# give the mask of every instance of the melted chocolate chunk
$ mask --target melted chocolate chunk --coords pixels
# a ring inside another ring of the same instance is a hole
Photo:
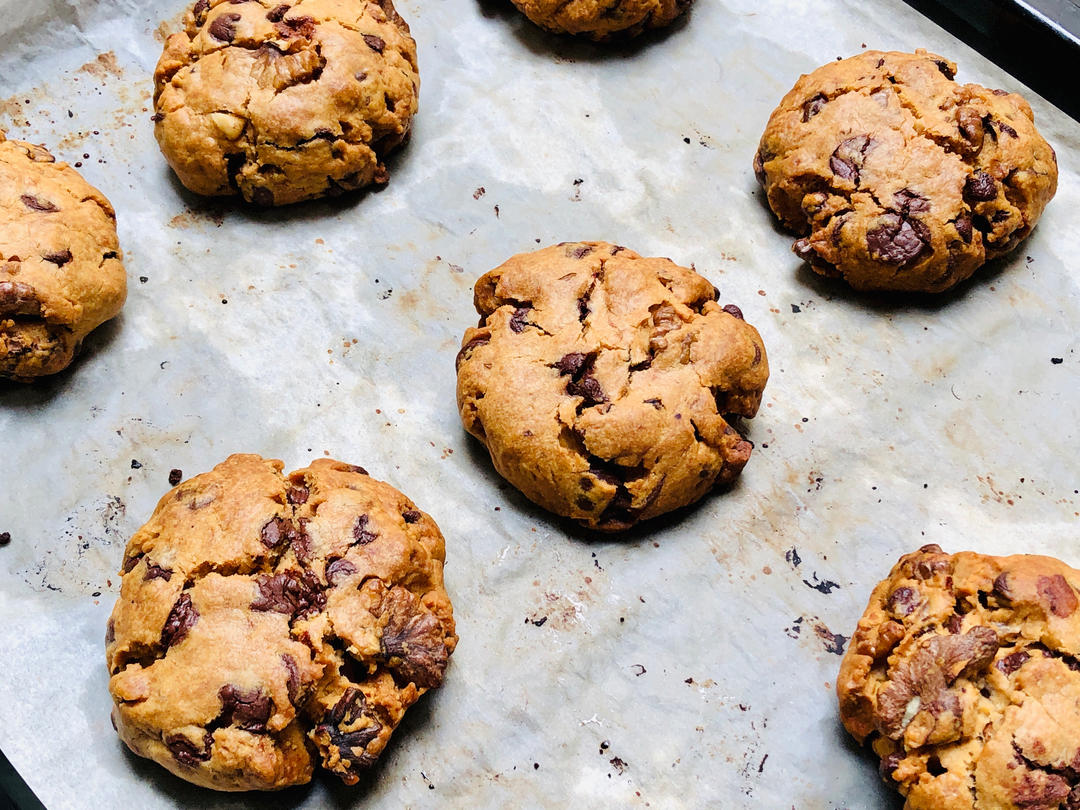
[[[967,178],[963,191],[963,198],[970,204],[994,200],[997,196],[997,184],[994,178],[986,172],[981,170],[973,173]]]
[[[173,606],[162,630],[160,643],[166,650],[171,647],[182,642],[199,618],[199,613],[193,605],[189,594],[183,592]]]
[[[293,569],[279,573],[259,576],[255,579],[258,595],[251,604],[251,609],[259,611],[271,611],[288,615],[294,618],[301,618],[320,611],[325,607],[326,597],[318,579],[313,572],[307,570],[301,571]]]
[[[59,208],[49,201],[27,194],[23,194],[20,198],[23,203],[28,209],[40,212],[54,212],[59,211]]]
[[[868,250],[872,258],[889,264],[906,265],[915,261],[928,249],[931,237],[927,226],[918,220],[905,218],[898,213],[890,212],[882,216],[880,224],[868,231],[866,238]]]
[[[222,42],[231,43],[235,39],[236,33],[236,25],[241,19],[241,15],[235,12],[222,14],[215,18],[208,28],[208,33],[214,38]]]
[[[827,97],[823,93],[819,93],[808,100],[802,105],[803,114],[801,119],[804,123],[808,121],[813,117],[818,114],[828,101]]]
[[[218,694],[222,705],[222,709],[218,719],[221,724],[234,726],[253,733],[266,733],[267,723],[273,713],[273,700],[258,689],[245,690],[232,684],[221,687]]]
[[[374,530],[374,526],[370,521],[369,515],[364,514],[357,517],[352,530],[352,534],[354,539],[354,545],[365,545],[370,543],[377,539],[379,535],[377,531]]]
[[[206,732],[204,737],[202,750],[197,747],[185,737],[180,735],[175,735],[165,738],[165,744],[178,763],[189,767],[197,767],[200,763],[208,761],[211,757],[212,752],[213,738],[211,732]]]
[[[164,567],[148,562],[146,567],[146,571],[144,575],[144,581],[160,578],[167,582],[171,579],[173,573],[172,569]]]

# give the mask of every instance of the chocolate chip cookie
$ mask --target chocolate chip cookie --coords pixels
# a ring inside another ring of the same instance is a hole
[[[625,37],[635,36],[646,30],[668,26],[690,7],[692,0],[618,0],[603,2],[595,0],[512,0],[518,9],[535,24],[551,32],[581,35],[596,41],[604,41],[614,36]]]
[[[184,32],[169,36],[155,72],[155,135],[166,158],[186,188],[203,195],[239,195],[259,205],[280,205],[388,182],[384,158],[405,139],[417,107],[419,81],[415,43],[390,0],[289,0],[280,3],[199,0],[186,17]]]
[[[467,329],[457,360],[457,401],[464,427],[487,447],[497,471],[538,505],[596,530],[615,531],[697,501],[715,485],[733,482],[749,458],[752,446],[733,426],[734,416],[752,417],[757,412],[769,370],[762,339],[736,306],[716,304],[717,290],[703,277],[664,258],[644,258],[626,248],[602,242],[567,243],[516,256],[477,280],[474,301],[481,318],[479,327]]]
[[[947,555],[935,544],[903,557],[874,591],[844,658],[837,684],[842,721],[859,742],[869,741],[880,760],[880,773],[906,796],[909,810],[1020,809],[1080,808],[1080,573],[1058,560],[1039,556],[992,557],[968,552]]]
[[[162,498],[150,520],[131,539],[124,555],[121,594],[107,626],[106,641],[114,724],[127,746],[190,782],[220,790],[269,790],[310,781],[316,759],[350,785],[376,760],[408,708],[427,690],[439,686],[456,641],[451,604],[442,583],[444,540],[433,520],[393,487],[370,478],[363,469],[323,458],[285,477],[280,461],[235,454],[212,470],[180,484]]]
[[[801,77],[770,117],[753,164],[770,206],[785,227],[800,235],[793,250],[819,274],[842,278],[857,289],[941,292],[968,278],[987,261],[1009,252],[1028,236],[1057,188],[1056,154],[1035,128],[1030,105],[1017,94],[954,82],[955,64],[919,49],[915,54],[871,51],[827,65]]]
[[[115,212],[107,199],[70,166],[56,160],[44,147],[9,139],[0,130],[0,377],[26,382],[67,368],[87,333],[118,314],[126,298],[126,276],[117,237]]]

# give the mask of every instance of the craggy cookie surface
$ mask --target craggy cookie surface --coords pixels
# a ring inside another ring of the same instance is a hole
[[[281,462],[236,454],[212,470],[183,483],[163,497],[149,522],[132,537],[125,553],[121,594],[109,622],[106,639],[114,724],[128,747],[191,782],[220,790],[274,789],[311,780],[315,758],[350,785],[379,755],[406,711],[425,691],[439,685],[456,640],[451,605],[442,583],[444,540],[434,522],[396,489],[370,478],[362,469],[322,458],[285,478]]]
[[[199,0],[187,17],[184,32],[169,36],[155,73],[156,136],[166,158],[186,188],[203,195],[240,195],[260,205],[280,205],[388,181],[383,158],[405,138],[417,107],[419,82],[415,44],[391,0],[285,0]]]
[[[1057,187],[1057,166],[1054,151],[1036,130],[1030,105],[1018,95],[953,81],[956,65],[932,54],[869,51],[803,75],[771,115],[755,158],[755,170],[772,210],[786,227],[803,236],[794,243],[795,252],[822,275],[842,277],[855,288],[939,292],[971,276],[983,263],[1012,249],[1030,233]]]
[[[598,41],[609,39],[614,35],[634,36],[645,30],[667,26],[688,9],[693,0],[569,0],[513,0],[514,4],[535,24],[551,32],[583,35]]]
[[[58,163],[44,147],[6,138],[0,130],[0,376],[25,381],[57,372],[69,365],[82,340],[93,329],[118,314],[126,298],[126,278],[117,237],[115,213],[107,199],[64,162]]]
[[[1054,558],[1034,556],[991,557],[968,552],[949,555],[933,544],[901,558],[887,578],[876,587],[842,663],[837,686],[843,725],[861,742],[868,740],[881,760],[880,773],[907,797],[907,810],[1047,810],[1080,806],[1080,573]]]
[[[734,305],[719,306],[715,287],[701,276],[664,258],[644,258],[625,248],[601,242],[564,243],[513,257],[475,283],[475,302],[482,324],[466,331],[458,358],[457,400],[464,427],[487,446],[496,470],[540,506],[598,530],[618,530],[697,501],[716,484],[732,482],[746,463],[753,447],[729,423],[730,415],[754,416],[769,372],[762,340]]]

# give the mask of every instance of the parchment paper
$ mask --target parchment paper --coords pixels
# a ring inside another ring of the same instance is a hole
[[[901,554],[933,541],[950,550],[1053,553],[1078,566],[1077,356],[1080,126],[1028,91],[1038,125],[1060,156],[1061,186],[1031,240],[957,292],[928,302],[857,295],[802,270],[757,192],[750,161],[769,112],[802,72],[862,49],[932,49],[959,62],[959,80],[1024,91],[1020,84],[897,0],[700,0],[684,24],[633,45],[604,48],[543,35],[501,0],[405,0],[400,7],[419,43],[422,100],[411,143],[390,163],[391,183],[381,192],[267,212],[193,198],[175,183],[151,136],[150,77],[165,29],[178,27],[182,0],[0,0],[0,123],[11,136],[48,143],[115,203],[131,288],[123,316],[94,334],[72,371],[33,387],[0,386],[0,529],[13,537],[0,558],[0,746],[48,808],[163,807],[654,807],[874,808],[899,806],[838,722],[833,690],[841,652],[875,584]],[[269,796],[231,797],[196,789],[126,752],[110,727],[103,637],[125,540],[150,514],[174,467],[195,475],[237,450],[282,458],[291,470],[324,453],[360,465],[402,489],[437,519],[447,538],[447,580],[462,637],[443,687],[413,708],[372,777],[353,790],[321,777],[309,787]],[[695,266],[763,332],[773,375],[749,435],[758,446],[737,487],[625,538],[591,538],[535,508],[497,478],[483,450],[462,431],[454,405],[454,358],[462,331],[473,322],[471,283],[513,253],[569,239],[604,239]]]

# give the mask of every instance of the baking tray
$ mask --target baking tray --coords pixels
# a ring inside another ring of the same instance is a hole
[[[115,203],[131,288],[124,314],[94,334],[73,370],[32,387],[0,387],[1,528],[13,537],[0,556],[0,747],[47,808],[112,807],[759,807],[854,808],[899,806],[877,777],[876,762],[846,738],[837,718],[833,685],[842,651],[874,584],[901,554],[928,542],[995,553],[1026,551],[1057,555],[1075,565],[1080,480],[1077,358],[1080,125],[1032,92],[1025,92],[1061,163],[1060,189],[1030,240],[957,291],[931,300],[856,295],[803,269],[760,198],[750,163],[769,112],[802,71],[863,49],[932,49],[959,62],[959,80],[1024,91],[1017,81],[901,1],[711,0],[666,33],[606,48],[544,35],[501,1],[402,2],[420,49],[421,103],[411,143],[392,160],[385,190],[269,212],[191,197],[173,180],[152,139],[149,79],[165,30],[176,27],[185,3],[142,0],[0,0],[0,122],[13,136],[48,143]],[[260,452],[296,468],[325,453],[363,466],[402,489],[438,521],[447,538],[446,580],[462,636],[443,687],[414,706],[371,777],[352,790],[327,779],[271,796],[218,795],[198,789],[127,753],[110,727],[103,636],[124,544],[168,487],[169,470],[205,471],[233,451]],[[591,537],[535,508],[495,476],[484,451],[461,430],[454,404],[454,355],[473,314],[471,283],[513,253],[562,240],[599,238],[695,266],[762,331],[773,371],[759,416],[748,425],[757,450],[736,487],[624,537]]]
[[[1041,94],[1073,117],[1080,119],[1080,98],[1073,85],[1080,66],[1080,4],[1075,0],[906,0],[908,4],[922,12]]]

